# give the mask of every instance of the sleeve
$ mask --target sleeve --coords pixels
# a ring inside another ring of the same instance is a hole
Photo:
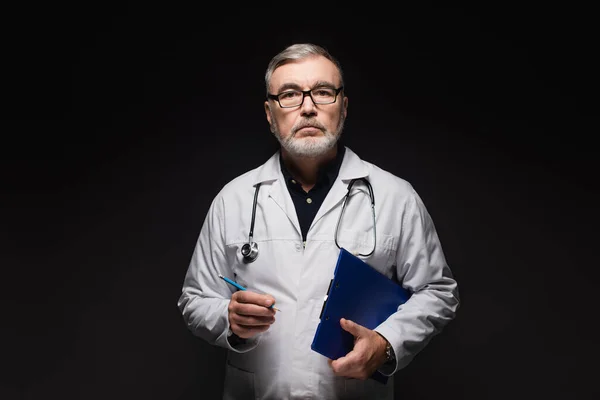
[[[399,306],[398,310],[374,330],[380,333],[392,346],[396,356],[396,365],[389,368],[383,368],[379,371],[388,376],[407,366],[418,353],[454,318],[459,305],[458,286],[447,263],[433,222],[420,197],[414,189],[407,201],[402,218],[402,228],[396,256],[397,275],[403,286],[411,291],[412,295],[407,302]]]
[[[211,205],[202,227],[185,276],[181,294],[177,304],[187,326],[194,335],[203,339],[209,343],[241,353],[250,351],[258,345],[261,335],[245,340],[235,340],[235,335],[231,335],[228,314],[228,306],[234,290],[218,276],[232,276],[234,270],[227,264],[225,245],[224,222],[224,206],[222,196],[217,196]]]

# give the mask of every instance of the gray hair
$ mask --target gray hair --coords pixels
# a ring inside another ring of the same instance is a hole
[[[265,75],[265,79],[267,94],[269,94],[269,87],[271,78],[274,71],[279,67],[290,62],[316,56],[322,56],[334,63],[338,70],[340,75],[341,85],[344,86],[342,69],[340,63],[323,47],[309,43],[304,43],[302,44],[295,44],[288,47],[272,58],[269,64]]]

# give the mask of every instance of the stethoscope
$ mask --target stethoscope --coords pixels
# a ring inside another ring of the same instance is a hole
[[[347,200],[350,194],[352,188],[356,181],[363,181],[367,186],[371,203],[371,207],[373,222],[373,238],[374,236],[373,248],[368,254],[354,254],[358,256],[368,257],[375,251],[376,243],[376,236],[375,201],[372,187],[370,183],[366,178],[362,177],[363,178],[352,179],[348,185],[347,192],[344,198],[343,207],[337,222],[334,240],[337,247],[341,249],[338,243],[338,233],[340,225],[346,206]],[[255,261],[258,256],[259,251],[258,244],[253,241],[253,234],[258,194],[261,184],[261,183],[256,184],[252,212],[251,224],[249,232],[249,240],[241,248],[241,253],[245,262],[248,263]]]

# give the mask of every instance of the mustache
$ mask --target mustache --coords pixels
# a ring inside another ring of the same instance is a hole
[[[297,131],[303,128],[308,127],[312,127],[320,129],[324,131],[327,129],[322,124],[315,120],[307,119],[303,119],[305,120],[302,120],[296,125],[292,128],[292,134],[295,135]]]

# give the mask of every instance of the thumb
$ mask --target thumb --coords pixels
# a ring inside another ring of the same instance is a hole
[[[341,327],[346,331],[350,333],[354,336],[357,337],[361,336],[362,332],[365,328],[358,324],[350,320],[343,318],[341,318],[340,323]]]

